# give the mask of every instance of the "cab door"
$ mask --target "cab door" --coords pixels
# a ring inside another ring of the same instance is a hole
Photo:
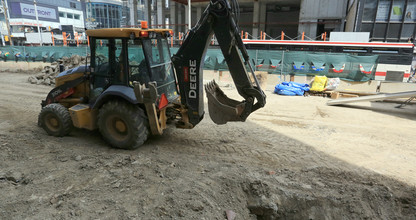
[[[93,100],[97,97],[111,85],[123,85],[127,86],[128,73],[127,60],[126,44],[126,40],[122,39],[107,38],[109,39],[92,38],[91,51],[91,74],[92,78],[90,99]]]
[[[176,82],[176,78],[174,72],[168,43],[166,38],[161,35],[157,33],[156,38],[147,38],[143,39],[143,43],[144,53],[149,66],[149,81],[156,82],[159,95],[165,94],[170,103],[172,101],[179,97],[177,90]]]

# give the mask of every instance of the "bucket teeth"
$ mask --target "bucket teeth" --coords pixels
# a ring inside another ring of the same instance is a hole
[[[244,109],[244,102],[239,102],[235,100],[228,98],[224,93],[219,87],[217,83],[213,80],[205,85],[205,89],[207,96],[208,102],[208,106],[209,114],[214,123],[219,124],[224,124],[230,121],[244,121],[239,117]]]

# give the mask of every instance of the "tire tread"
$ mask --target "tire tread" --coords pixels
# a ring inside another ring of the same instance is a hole
[[[71,117],[69,112],[67,108],[62,105],[58,103],[51,103],[42,108],[41,112],[39,113],[38,120],[38,125],[44,129],[49,135],[53,136],[60,137],[68,135],[71,131],[73,127],[73,125]],[[57,132],[54,132],[48,129],[45,124],[44,118],[48,113],[52,113],[56,115],[60,121],[62,125],[61,129]]]
[[[135,149],[142,145],[147,140],[149,133],[148,125],[147,121],[147,117],[142,109],[136,105],[131,104],[123,101],[117,100],[106,102],[99,111],[97,121],[99,130],[105,140],[112,146],[118,148],[132,150],[130,149]],[[105,122],[104,118],[108,112],[114,112],[125,115],[130,119],[129,122],[133,123],[133,127],[132,136],[126,143],[119,143],[108,135],[105,128]]]

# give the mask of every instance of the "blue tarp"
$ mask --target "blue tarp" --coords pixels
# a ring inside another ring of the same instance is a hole
[[[297,95],[301,96],[305,94],[304,93],[305,91],[309,91],[309,86],[308,84],[304,84],[293,82],[282,82],[281,84],[277,84],[275,87],[274,93],[276,93],[282,95],[294,96]]]

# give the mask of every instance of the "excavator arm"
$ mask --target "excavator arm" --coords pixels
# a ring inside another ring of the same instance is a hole
[[[266,96],[260,87],[250,62],[248,54],[239,35],[239,30],[235,20],[234,15],[228,0],[211,0],[209,5],[204,12],[196,26],[189,31],[182,45],[172,59],[176,72],[181,98],[181,102],[185,110],[182,114],[182,122],[190,127],[194,126],[202,120],[204,113],[203,90],[203,69],[206,52],[212,37],[215,34],[237,90],[240,95],[245,99],[241,102],[228,98],[214,81],[208,83],[205,87],[208,100],[208,108],[211,119],[217,124],[224,124],[230,121],[245,121],[248,116],[254,111],[264,106],[266,101]],[[250,79],[246,69],[246,65],[253,76],[254,84]]]

